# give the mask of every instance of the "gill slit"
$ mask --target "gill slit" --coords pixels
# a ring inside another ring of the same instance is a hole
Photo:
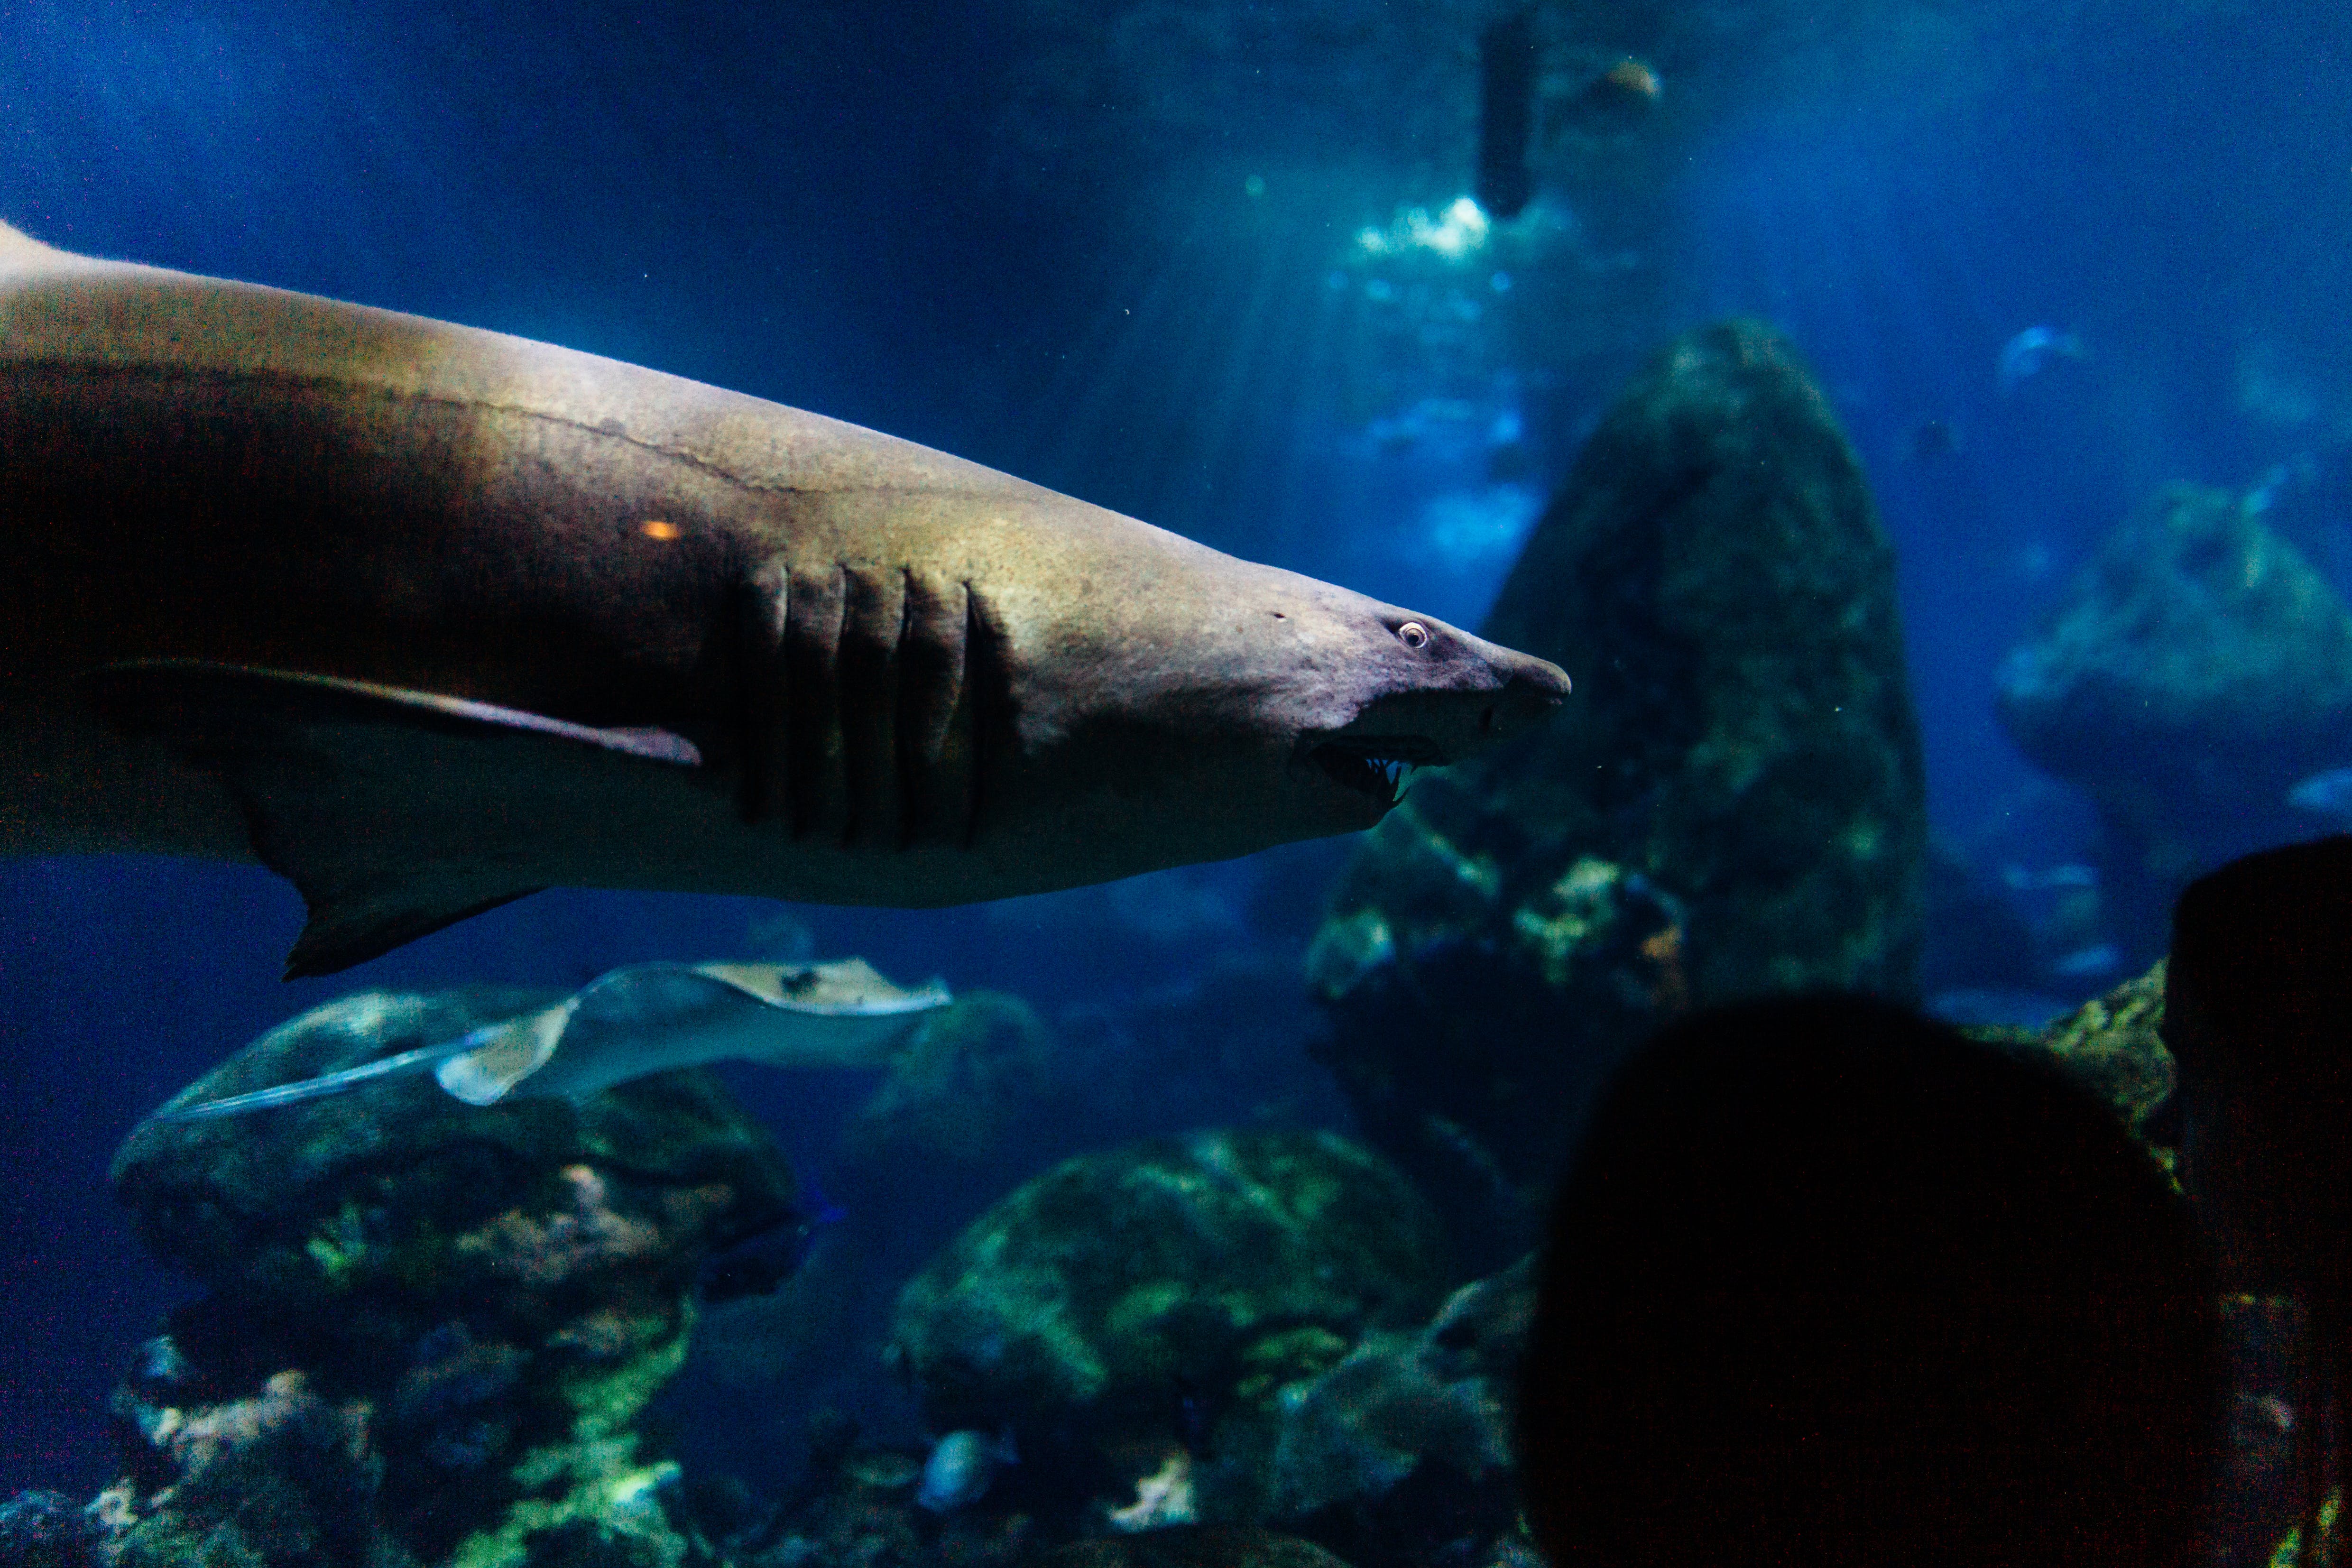
[[[959,695],[970,703],[971,723],[963,849],[971,850],[980,836],[984,801],[982,782],[985,770],[990,719],[987,710],[994,674],[990,629],[986,620],[982,598],[975,584],[965,579],[966,608],[962,685]]]
[[[836,559],[832,567],[838,611],[830,658],[832,753],[827,784],[838,788],[839,842],[845,848],[854,843],[857,828],[857,803],[854,787],[858,771],[851,752],[857,741],[856,730],[850,721],[850,694],[845,678],[851,672],[847,660],[855,605],[852,594],[852,577],[846,563]]]
[[[902,565],[899,622],[889,660],[891,686],[890,771],[886,776],[896,784],[898,797],[897,847],[902,850],[910,846],[917,825],[917,785],[921,762],[919,751],[923,737],[912,732],[912,721],[919,714],[909,658],[916,610],[914,576],[911,567]]]
[[[755,824],[781,815],[790,824],[789,721],[789,572],[758,568],[739,577],[734,660],[737,668],[735,728],[742,772],[739,782],[738,810],[745,824]]]

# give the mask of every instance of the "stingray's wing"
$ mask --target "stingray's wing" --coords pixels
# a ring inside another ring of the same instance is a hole
[[[231,1115],[324,1097],[380,1079],[433,1070],[443,1089],[470,1105],[488,1106],[514,1094],[581,1096],[652,1073],[729,1058],[803,1067],[869,1067],[896,1045],[919,1015],[947,1005],[950,994],[938,980],[912,992],[895,986],[859,959],[814,965],[643,963],[610,971],[556,1005],[476,1028],[464,1036],[320,1077],[161,1111],[155,1121],[180,1121]]]
[[[450,1095],[476,1107],[497,1102],[543,1068],[563,1044],[582,994],[539,1011],[474,1030],[456,1044],[461,1048],[447,1052],[436,1068],[436,1079]]]
[[[852,958],[824,963],[800,964],[709,963],[692,966],[697,973],[735,987],[751,998],[779,1010],[817,1016],[879,1016],[929,1011],[946,1005],[952,998],[943,981],[935,978],[912,990],[895,985],[862,958]]]
[[[898,989],[858,960],[840,963],[802,966],[653,963],[626,966],[601,975],[558,1009],[514,1023],[488,1050],[448,1059],[438,1071],[443,1087],[476,1104],[488,1103],[509,1092],[581,1096],[656,1072],[732,1058],[807,1068],[876,1066],[921,1014],[947,1004],[947,989],[935,982],[918,992]]]

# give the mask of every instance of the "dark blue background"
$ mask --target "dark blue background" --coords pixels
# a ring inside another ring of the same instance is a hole
[[[572,4],[149,5],[0,5],[0,216],[62,247],[299,289],[549,339],[870,424],[1170,523],[1225,547],[1412,600],[1414,572],[1350,547],[1383,480],[1355,475],[1347,504],[1281,453],[1297,370],[1104,403],[1093,391],[1144,334],[1234,331],[1241,275],[1154,279],[1150,257],[1108,253],[1082,184],[1040,207],[992,179],[988,132],[1016,37],[971,5],[602,7]],[[2237,487],[2306,451],[2321,473],[2280,514],[2326,560],[2343,551],[2332,437],[2245,418],[2231,391],[2244,345],[2265,339],[2321,382],[2333,422],[2352,409],[2345,304],[2352,251],[2352,72],[2339,5],[2300,0],[2247,20],[2145,21],[2141,4],[2080,6],[2063,26],[2023,8],[1948,58],[1854,56],[1726,113],[1664,194],[1669,327],[1738,310],[1769,315],[1794,333],[1852,427],[1896,542],[1938,827],[1991,855],[2045,864],[2079,853],[2084,824],[2006,748],[1990,714],[1991,668],[2103,531],[2153,486],[2179,478]],[[331,982],[282,986],[273,977],[301,916],[293,893],[259,870],[106,860],[0,864],[0,1497],[28,1484],[87,1492],[109,1477],[101,1410],[117,1365],[178,1289],[139,1252],[102,1188],[107,1156],[142,1110],[265,1026],[357,984],[426,984],[487,978],[566,984],[627,959],[740,952],[762,907],[750,901],[563,893],[531,899]],[[892,971],[1060,997],[1139,984],[1180,956],[1087,938],[1081,896],[1007,911],[808,912],[826,952],[864,951]],[[1992,367],[2011,334],[2042,321],[2080,332],[2090,353],[2003,396]],[[1055,308],[1065,291],[1098,300],[1108,278],[1173,305],[1120,319]],[[1492,584],[1436,575],[1439,613],[1474,621]],[[787,1139],[820,1143],[837,1105],[794,1109],[778,1095]],[[1910,435],[1930,416],[1959,432],[1958,453],[1917,461]],[[1600,407],[1613,385],[1570,387],[1564,421]]]

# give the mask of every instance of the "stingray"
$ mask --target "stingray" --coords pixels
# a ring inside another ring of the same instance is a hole
[[[299,1081],[160,1110],[152,1120],[169,1121],[232,1116],[339,1094],[378,1080],[430,1072],[447,1093],[473,1106],[489,1106],[510,1097],[559,1096],[576,1100],[655,1072],[732,1059],[797,1068],[871,1068],[884,1066],[924,1016],[946,1005],[951,997],[940,980],[909,990],[896,986],[863,959],[800,965],[651,963],[614,969],[553,1005],[480,1026],[455,1038]]]

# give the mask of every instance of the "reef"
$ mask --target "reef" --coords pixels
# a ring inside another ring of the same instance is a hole
[[[900,1288],[995,1200],[1064,1159],[1122,1143],[1245,1119],[1261,1127],[1344,1123],[1345,1102],[1303,1050],[1317,1017],[1297,980],[1297,960],[1320,909],[1253,910],[1245,948],[1203,958],[1184,983],[1137,987],[1114,1001],[1066,1001],[1049,1017],[1014,995],[974,990],[929,1017],[842,1131],[822,1179],[835,1208],[799,1271],[775,1292],[705,1315],[686,1378],[690,1394],[790,1426],[826,1406],[855,1408],[887,1426],[870,1403],[896,1392],[875,1370],[891,1336],[891,1306]],[[1307,875],[1280,889],[1301,902],[1320,892],[1320,876]],[[744,1476],[761,1489],[781,1482],[792,1462],[777,1456],[768,1474]],[[1318,844],[1315,874],[1338,858]]]
[[[1893,561],[1854,455],[1819,390],[1776,331],[1734,321],[1681,337],[1618,399],[1588,443],[1505,585],[1485,634],[1561,663],[1579,686],[1548,730],[1474,763],[1415,782],[1343,875],[1307,967],[1332,1026],[1322,1050],[1373,1142],[1435,1194],[1475,1262],[1495,1267],[1524,1249],[1583,1101],[1603,1071],[1659,1023],[1691,1006],[1822,986],[1908,996],[1917,984],[1926,838],[1922,760],[1895,611]]]
[[[1255,1522],[1270,1505],[1265,1482],[1287,1398],[1343,1359],[1367,1332],[1413,1324],[1438,1300],[1448,1269],[1434,1213],[1378,1157],[1334,1134],[1213,1131],[1142,1142],[1068,1161],[1025,1184],[976,1220],[900,1292],[889,1355],[918,1392],[933,1430],[1004,1431],[1017,1439],[1023,1460],[1000,1484],[1015,1497],[1035,1490],[1066,1531],[1091,1519],[1097,1533],[1190,1522]]]
[[[1511,1441],[1517,1370],[1537,1302],[1532,1257],[1455,1291],[1427,1324],[1414,1331],[1369,1332],[1345,1357],[1308,1383],[1284,1392],[1279,1433],[1270,1468],[1270,1515],[1340,1551],[1360,1568],[1468,1559],[1470,1545],[1490,1553],[1513,1539],[1518,1506]]]
[[[2104,541],[2055,613],[2000,667],[1997,710],[2009,734],[2030,760],[2083,791],[2097,807],[2105,832],[2098,858],[2106,921],[2129,955],[2143,963],[2163,950],[2171,902],[2196,875],[2258,847],[2315,836],[2318,823],[2287,805],[2288,791],[2306,775],[2352,763],[2352,615],[2315,566],[2233,493],[2183,485],[2153,495]]]
[[[96,1548],[103,1532],[88,1510],[58,1492],[29,1489],[0,1505],[0,1568],[88,1568],[96,1562]]]
[[[2178,1081],[2177,1067],[2162,1038],[2166,963],[2161,960],[2149,970],[2039,1029],[1979,1026],[1963,1030],[1969,1037],[2028,1058],[2047,1062],[2116,1112],[2132,1136],[2169,1173],[2176,1166],[2179,1137],[2178,1110],[2172,1100]]]
[[[1251,1527],[1177,1527],[1141,1535],[1075,1543],[1035,1559],[1035,1568],[1348,1568],[1348,1563],[1310,1542]]]
[[[649,1449],[636,1425],[648,1402],[681,1363],[697,1308],[698,1276],[725,1249],[801,1228],[793,1181],[778,1150],[711,1078],[690,1070],[653,1076],[574,1102],[552,1098],[475,1109],[415,1079],[246,1117],[144,1122],[117,1153],[111,1180],[145,1244],[206,1288],[141,1353],[116,1396],[129,1468],[99,1505],[110,1564],[452,1564],[454,1568],[512,1568],[527,1563],[677,1568],[709,1552],[672,1511],[677,1467]],[[454,1036],[547,1003],[538,993],[484,990],[443,994],[362,994],[313,1011],[268,1034],[178,1096],[180,1105],[331,1071]]]

